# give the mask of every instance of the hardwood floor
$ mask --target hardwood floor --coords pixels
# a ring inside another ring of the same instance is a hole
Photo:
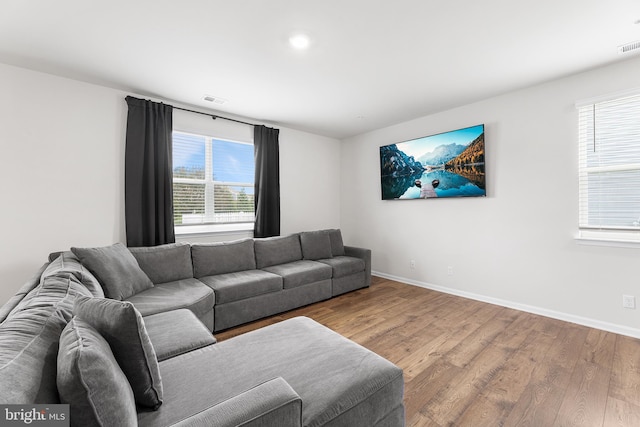
[[[404,370],[406,426],[537,426],[640,426],[640,340],[523,312],[375,277],[371,287],[215,334],[220,341],[242,333],[296,316],[308,316],[397,364]]]

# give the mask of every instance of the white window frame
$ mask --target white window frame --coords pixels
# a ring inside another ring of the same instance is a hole
[[[178,133],[197,137],[201,138],[205,138],[205,164],[204,179],[188,178],[173,178],[173,183],[194,184],[205,184],[205,223],[199,224],[188,224],[174,225],[174,231],[177,236],[194,236],[206,234],[215,234],[219,233],[228,234],[244,234],[254,230],[255,218],[250,221],[227,223],[222,223],[206,222],[208,218],[212,220],[214,213],[214,189],[215,185],[239,186],[247,186],[254,187],[254,182],[247,183],[237,182],[218,181],[213,179],[213,140],[218,140],[253,146],[253,142],[242,141],[221,137],[173,129],[173,133]]]
[[[588,174],[604,173],[608,172],[640,170],[640,163],[630,163],[612,166],[587,167],[586,162],[586,150],[593,146],[593,136],[581,131],[580,113],[578,114],[579,184],[579,210],[577,242],[581,244],[605,246],[626,247],[640,248],[640,228],[632,225],[627,227],[605,226],[591,226],[587,224],[588,194]],[[622,100],[626,98],[640,96],[640,88],[619,92],[595,98],[586,99],[576,103],[576,109],[590,108],[604,102]]]

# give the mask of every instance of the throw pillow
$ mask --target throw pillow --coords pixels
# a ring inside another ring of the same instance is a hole
[[[61,401],[70,405],[70,418],[72,426],[137,426],[137,416],[134,398],[130,385],[115,359],[108,344],[95,329],[80,319],[74,318],[67,324],[60,337],[57,365],[57,385]]]
[[[123,300],[144,290],[153,287],[153,284],[149,278],[141,269],[136,260],[129,250],[120,242],[110,246],[94,248],[78,248],[74,247],[70,249],[80,260],[82,264],[88,268],[96,277],[100,282],[104,289],[106,297],[118,300]]]
[[[98,298],[78,297],[75,302],[73,314],[85,321],[98,331],[109,344],[117,361],[132,387],[135,398],[138,404],[156,409],[161,405],[163,391],[157,357],[146,330],[142,316],[130,302]]]
[[[315,260],[331,258],[332,256],[331,243],[329,234],[325,231],[313,231],[311,232],[304,232],[300,233],[300,239],[302,248],[303,258],[307,260]]]

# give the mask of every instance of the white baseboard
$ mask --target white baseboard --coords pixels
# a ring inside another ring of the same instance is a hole
[[[569,322],[614,333],[640,339],[640,329],[610,323],[547,309],[486,296],[414,280],[387,274],[382,272],[372,271],[372,275],[420,287],[475,300],[518,310],[555,319]]]

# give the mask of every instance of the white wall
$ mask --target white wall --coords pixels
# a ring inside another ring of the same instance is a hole
[[[126,116],[123,94],[113,90],[0,64],[0,118],[2,163],[0,167],[0,222],[2,242],[0,246],[0,303],[4,303],[46,260],[50,252],[67,249],[71,246],[98,246],[124,240],[124,212],[123,175],[124,139]]]
[[[4,303],[45,262],[49,252],[68,249],[72,246],[100,246],[125,241],[124,220],[124,153],[126,118],[126,92],[0,64],[0,118],[2,165],[0,169],[0,198],[3,202],[0,211],[0,304]],[[309,229],[339,227],[340,141],[280,127],[282,233],[287,233]],[[177,125],[189,120],[176,110]],[[228,239],[242,237],[238,235],[224,235],[217,238]],[[185,240],[214,241],[215,237]]]
[[[623,62],[361,135],[343,141],[342,166],[341,225],[346,242],[371,248],[373,252],[373,269],[381,275],[476,298],[640,337],[640,310],[622,309],[622,294],[630,294],[640,298],[640,248],[582,246],[574,240],[577,230],[577,115],[573,104],[577,100],[640,86],[640,58]],[[378,149],[383,145],[482,123],[486,125],[487,198],[392,201],[381,201]],[[410,270],[409,261],[416,260],[416,270]],[[449,266],[453,267],[453,275],[446,274]]]
[[[337,140],[285,128],[281,128],[279,139],[280,143],[281,218],[281,234],[285,235],[301,231],[340,227],[340,191],[341,185],[340,164],[341,143]]]

